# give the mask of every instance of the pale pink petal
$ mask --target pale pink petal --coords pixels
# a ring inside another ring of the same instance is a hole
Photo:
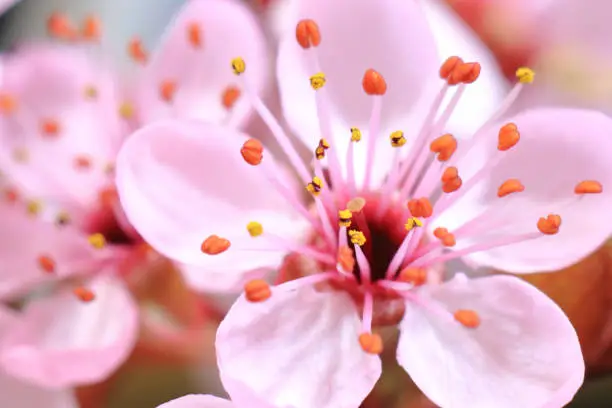
[[[254,92],[259,93],[266,87],[269,61],[264,35],[255,16],[244,3],[234,0],[192,0],[187,3],[172,22],[160,47],[143,73],[144,77],[139,97],[140,113],[145,122],[166,118],[193,118],[236,126],[243,124],[251,112],[250,104],[243,94],[230,110],[223,105],[223,95],[228,86],[242,88],[231,67],[231,61],[238,56],[246,61],[249,84]],[[170,102],[160,92],[162,84],[172,84],[176,87]]]
[[[120,198],[128,218],[145,240],[162,253],[181,262],[204,267],[204,271],[238,275],[252,270],[277,267],[286,253],[278,244],[267,239],[266,232],[293,242],[303,235],[305,224],[296,214],[291,205],[281,197],[267,180],[265,174],[275,174],[272,156],[266,152],[260,166],[251,166],[243,160],[240,150],[247,136],[231,129],[198,122],[165,121],[150,125],[133,134],[125,144],[119,156],[117,166],[117,182]],[[206,255],[201,250],[201,243],[212,234],[229,240],[232,244],[227,251],[217,255]],[[252,221],[261,222],[265,233],[255,239],[248,234],[247,224]],[[289,188],[293,186],[280,174],[276,174]]]
[[[418,387],[436,404],[444,407],[463,406],[488,408],[541,407],[563,391],[567,398],[558,401],[557,407],[565,405],[581,385],[584,373],[584,364],[577,336],[570,322],[555,303],[534,287],[515,277],[507,276],[494,276],[469,280],[463,275],[430,291],[428,301],[434,303],[427,306],[408,301],[398,346],[398,362],[409,374]],[[480,327],[466,328],[452,318],[454,311],[467,309],[477,312],[480,318]]]
[[[242,295],[232,307],[219,327],[217,334],[216,347],[220,375],[226,389],[234,401],[238,403],[232,381],[240,381],[269,403],[276,406],[290,406],[294,408],[353,408],[359,405],[372,389],[381,374],[381,363],[379,357],[364,353],[359,344],[358,339],[361,327],[357,309],[350,296],[341,292],[319,292],[310,286],[292,290],[281,285],[275,288],[270,299],[260,303],[250,303]]]
[[[23,206],[1,204],[0,209],[0,262],[0,299],[6,299],[35,284],[83,272],[96,267],[93,251],[86,238],[75,228],[68,225],[61,227],[54,224],[29,215]]]
[[[612,231],[612,216],[609,209],[612,204],[612,163],[609,159],[609,153],[612,149],[612,119],[595,111],[564,109],[538,109],[525,112],[507,121],[517,124],[520,134],[520,142],[508,152],[503,153],[502,161],[491,170],[474,189],[441,217],[439,224],[452,230],[489,208],[493,208],[493,218],[483,224],[485,232],[493,232],[493,236],[515,237],[521,234],[537,233],[537,222],[540,217],[550,214],[559,214],[562,218],[562,225],[558,234],[535,239],[472,254],[470,259],[480,265],[494,267],[512,272],[523,273],[560,269],[576,262],[590,253],[605,241]],[[583,180],[597,180],[604,186],[602,194],[579,197],[574,193],[575,186]],[[509,178],[518,178],[525,187],[525,191],[502,198],[497,198],[497,188]],[[483,148],[493,161],[497,142],[497,128],[491,128],[487,146]],[[476,232],[472,237],[462,240],[458,237],[457,249],[473,244],[474,239],[485,242],[494,238]]]
[[[0,14],[4,13],[6,11],[13,5],[19,1],[20,0],[0,0]]]
[[[230,408],[237,406],[230,401],[210,395],[197,395],[187,395],[165,403],[156,408]]]
[[[177,265],[180,269],[190,288],[212,295],[212,293],[217,292],[222,296],[229,293],[232,303],[235,297],[235,293],[240,292],[243,288],[245,283],[253,279],[266,278],[275,274],[277,270],[266,267],[254,269],[243,273],[227,273],[226,269],[211,270],[209,267],[204,266],[192,265],[178,262]]]
[[[0,363],[3,369],[16,377],[50,388],[61,388],[98,382],[107,378],[127,358],[135,343],[138,329],[137,306],[122,283],[111,276],[99,276],[87,284],[97,297],[89,303],[82,302],[69,290],[64,291],[40,300],[36,300],[26,307],[17,324],[0,342]]]

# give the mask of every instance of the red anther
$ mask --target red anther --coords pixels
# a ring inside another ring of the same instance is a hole
[[[320,44],[321,40],[321,36],[319,28],[317,24],[314,20],[308,19],[299,21],[296,27],[296,39],[299,44],[302,48],[307,49],[311,47],[311,46],[316,47]]]
[[[118,201],[118,193],[115,187],[110,187],[102,190],[98,193],[98,201],[102,207],[108,208],[112,208]]]
[[[546,218],[542,217],[538,220],[537,227],[539,231],[546,235],[553,235],[558,233],[560,226],[562,221],[560,216],[555,214],[549,214]]]
[[[56,264],[54,260],[54,259],[47,255],[40,255],[37,259],[37,263],[39,267],[43,272],[48,273],[54,273],[56,269]]]
[[[379,334],[373,333],[363,333],[359,335],[359,342],[362,348],[366,353],[373,354],[381,354],[383,350],[383,344],[382,339]]]
[[[266,300],[270,298],[272,294],[271,289],[268,283],[261,279],[256,279],[250,281],[246,283],[244,287],[245,295],[246,299],[251,302],[261,302]]]
[[[450,233],[449,233],[444,236],[441,239],[442,244],[447,247],[452,247],[456,245],[456,240],[454,234]]]
[[[7,114],[7,115],[12,113],[16,110],[17,106],[17,102],[13,96],[7,93],[0,92],[0,114]]]
[[[454,314],[454,318],[460,323],[467,328],[475,328],[479,327],[480,323],[481,323],[479,315],[475,311],[471,310],[464,309],[462,310],[457,310]]]
[[[339,248],[338,253],[337,260],[341,267],[345,272],[350,273],[354,270],[355,265],[355,261],[353,251],[347,246],[343,246]]]
[[[165,80],[161,82],[159,90],[160,96],[164,101],[169,103],[173,101],[177,89],[177,85],[176,81],[172,80]]]
[[[444,193],[451,193],[456,191],[460,188],[462,184],[462,179],[459,177],[457,177],[453,179],[443,183],[442,189]]]
[[[461,65],[458,69],[461,75],[462,79],[461,81],[465,84],[470,84],[474,82],[478,79],[481,72],[481,65],[476,62],[471,63],[466,63]]]
[[[81,34],[82,38],[89,41],[96,41],[100,39],[101,35],[101,22],[99,18],[93,15],[87,17],[84,22],[82,27]]]
[[[65,15],[58,12],[53,12],[49,17],[47,21],[47,30],[49,35],[56,38],[64,40],[75,40],[78,36],[78,32],[73,24]]]
[[[203,35],[201,27],[198,22],[193,22],[187,25],[187,37],[190,44],[195,48],[201,48],[203,44]]]
[[[240,151],[243,158],[247,163],[254,166],[260,164],[262,160],[263,156],[263,146],[259,140],[252,138],[244,143]]]
[[[398,276],[398,280],[404,282],[410,283],[416,286],[420,286],[426,283],[427,279],[427,271],[422,268],[407,267],[401,271]]]
[[[409,200],[407,206],[410,212],[413,217],[426,218],[430,217],[433,213],[433,207],[429,199],[424,197],[424,198],[415,199]]]
[[[147,62],[148,58],[148,54],[145,50],[141,40],[136,37],[129,41],[127,50],[130,57],[136,62],[143,64]]]
[[[447,167],[444,172],[440,180],[444,183],[451,181],[457,178],[458,178],[458,171],[457,167],[451,166],[453,167]]]
[[[84,287],[80,286],[73,289],[73,293],[77,298],[83,302],[90,302],[94,300],[95,296],[94,292],[89,289],[88,289]]]
[[[449,234],[449,231],[445,228],[441,227],[437,227],[433,232],[434,236],[439,239],[441,239],[445,236]]]
[[[510,194],[524,191],[525,187],[522,184],[519,179],[508,179],[499,187],[497,194],[499,198],[504,197]]]
[[[457,149],[457,141],[452,134],[446,134],[437,138],[431,142],[430,146],[430,150],[438,155],[437,159],[441,162],[444,162],[449,160]]]
[[[79,155],[74,158],[74,166],[79,170],[86,170],[91,168],[92,164],[91,159],[87,156],[83,155]]]
[[[220,254],[226,251],[231,245],[230,241],[226,239],[213,234],[208,237],[202,242],[201,247],[201,251],[206,254],[211,255],[215,255]]]
[[[57,120],[56,120],[52,118],[50,118],[42,120],[41,125],[41,131],[43,135],[44,136],[48,137],[53,138],[58,136],[60,132],[60,125]]]
[[[601,183],[597,181],[593,180],[586,180],[576,184],[574,192],[577,194],[599,194],[603,192],[603,187]]]
[[[222,103],[224,107],[228,110],[232,108],[241,95],[241,90],[234,85],[230,85],[223,91],[222,98]]]
[[[18,192],[15,188],[9,187],[3,191],[5,200],[10,203],[14,203],[18,201],[19,197],[19,193]]]
[[[373,69],[368,69],[365,73],[363,77],[362,84],[364,91],[369,95],[383,95],[386,93],[387,87],[386,81],[382,75]]]
[[[520,134],[517,127],[514,123],[509,123],[501,127],[498,136],[498,150],[503,151],[507,151],[518,143],[520,139]]]
[[[463,64],[463,60],[459,57],[455,56],[451,56],[443,63],[440,69],[440,75],[441,79],[448,79],[451,74],[457,66]]]

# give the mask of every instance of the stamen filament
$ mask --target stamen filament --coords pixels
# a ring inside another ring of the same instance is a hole
[[[363,187],[365,190],[369,190],[373,168],[378,136],[380,129],[380,124],[382,108],[382,96],[376,95],[372,96],[373,104],[369,125],[369,129],[366,160],[364,184]]]
[[[280,290],[291,291],[307,286],[311,286],[328,280],[336,279],[340,277],[336,271],[324,271],[316,274],[303,277],[283,283],[279,285],[274,287],[276,290]]]
[[[336,261],[332,255],[319,251],[312,247],[304,245],[299,245],[279,236],[266,232],[261,238],[271,242],[286,251],[297,253],[310,257],[320,262],[331,265],[335,265]]]
[[[389,264],[385,275],[387,279],[393,279],[396,273],[402,262],[408,253],[409,247],[415,233],[416,228],[411,229],[413,230],[407,232],[407,233],[391,261]]]
[[[360,270],[360,276],[362,284],[368,286],[371,282],[371,271],[369,263],[362,249],[359,245],[354,245],[355,256]]]
[[[365,333],[371,333],[372,328],[373,314],[373,305],[374,301],[372,293],[369,291],[364,294],[363,312],[362,319],[362,331]]]

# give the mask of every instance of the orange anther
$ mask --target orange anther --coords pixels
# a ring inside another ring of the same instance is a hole
[[[437,227],[433,232],[434,236],[439,239],[441,239],[445,236],[449,234],[449,231],[445,228],[441,227]]]
[[[9,114],[13,113],[16,109],[17,105],[15,98],[11,95],[6,93],[0,92],[0,114]]]
[[[479,315],[473,310],[461,309],[463,310],[457,310],[454,314],[454,318],[460,323],[464,326],[468,328],[475,328],[479,327],[480,323],[481,323]]]
[[[444,193],[451,193],[456,191],[460,188],[462,184],[462,179],[459,177],[457,177],[453,179],[443,183],[442,189]]]
[[[56,269],[56,264],[55,262],[50,256],[46,255],[40,255],[37,259],[38,266],[45,272],[48,273],[54,273]]]
[[[299,22],[296,27],[296,37],[297,41],[302,48],[307,49],[311,47],[311,46],[316,47],[320,44],[321,40],[321,36],[319,28],[316,22],[310,19],[306,19]]]
[[[444,183],[451,181],[457,178],[458,178],[458,170],[455,166],[446,168],[440,180]]]
[[[138,38],[134,38],[128,42],[128,54],[134,61],[142,64],[146,63],[148,58],[148,54],[145,50],[143,46],[142,41]]]
[[[98,194],[98,202],[104,207],[108,208],[112,208],[118,201],[118,193],[116,188],[110,187],[101,190]]]
[[[344,271],[349,273],[353,271],[355,265],[355,261],[353,251],[347,246],[341,246],[338,251],[338,257],[337,259],[340,266]]]
[[[41,131],[43,134],[43,136],[50,137],[56,137],[59,135],[60,129],[60,125],[57,120],[50,118],[42,120],[41,125]]]
[[[542,217],[537,221],[537,227],[539,231],[546,235],[553,235],[558,233],[560,226],[562,221],[560,216],[555,214],[549,214],[546,218]]]
[[[509,179],[502,183],[498,190],[497,195],[501,198],[513,193],[522,192],[526,188],[522,184],[519,179]]]
[[[459,65],[463,64],[463,60],[460,58],[456,56],[451,56],[443,63],[440,69],[440,75],[441,79],[448,79],[451,74],[455,69]]]
[[[593,180],[586,180],[581,182],[576,185],[574,190],[576,194],[599,194],[603,192],[603,187],[601,183],[597,181]]]
[[[411,215],[414,217],[426,218],[430,217],[433,213],[433,208],[429,199],[424,197],[425,198],[413,199],[409,200],[407,206],[410,211]]]
[[[471,63],[466,63],[459,66],[457,70],[461,77],[461,81],[465,84],[471,84],[477,80],[481,72],[481,65],[476,62]]]
[[[215,255],[220,254],[226,251],[231,245],[230,241],[226,239],[213,234],[208,237],[202,242],[201,247],[201,251],[206,254],[211,255]]]
[[[196,22],[193,22],[187,25],[187,37],[190,44],[195,48],[201,48],[203,43],[203,37],[202,30],[200,24]]]
[[[437,138],[431,142],[430,146],[430,150],[438,155],[437,159],[442,162],[448,161],[453,155],[457,148],[457,141],[452,134],[446,134]]]
[[[50,35],[56,38],[64,40],[75,40],[78,36],[78,31],[69,19],[64,15],[58,12],[55,12],[50,15],[47,21],[47,30]]]
[[[420,286],[426,283],[427,279],[427,272],[424,268],[407,267],[401,271],[398,277],[399,281],[410,283],[416,286]]]
[[[261,302],[266,300],[270,298],[272,294],[271,289],[268,283],[261,279],[256,279],[250,281],[246,283],[244,287],[245,295],[246,299],[251,302]]]
[[[91,164],[91,159],[87,156],[83,155],[79,155],[74,158],[74,165],[77,169],[82,170],[86,170],[91,168],[92,162]]]
[[[442,237],[441,240],[442,244],[447,247],[452,247],[456,245],[456,240],[454,234],[450,233],[449,233]]]
[[[90,302],[94,300],[95,296],[94,292],[89,289],[88,289],[84,287],[80,286],[73,289],[73,294],[81,301],[86,302]]]
[[[159,89],[160,96],[164,101],[169,103],[173,101],[177,89],[177,85],[176,81],[170,80],[165,80],[161,82]]]
[[[520,139],[520,134],[517,127],[514,123],[509,123],[501,127],[499,132],[498,139],[498,150],[503,151],[507,151],[518,143]]]
[[[387,87],[386,81],[382,75],[373,69],[368,69],[365,73],[363,77],[362,84],[364,91],[369,95],[383,95],[386,93]]]
[[[93,15],[87,17],[84,22],[81,32],[83,39],[90,41],[96,41],[100,39],[101,35],[101,23],[100,19]]]
[[[230,85],[223,91],[222,98],[222,103],[224,107],[228,110],[232,108],[238,99],[241,95],[240,89],[234,85]]]
[[[379,334],[373,333],[363,333],[359,335],[359,342],[362,348],[366,353],[373,354],[381,354],[383,350],[383,344],[382,339]]]
[[[243,158],[247,163],[254,166],[260,164],[262,160],[263,156],[263,146],[259,140],[252,138],[244,143],[240,151]]]

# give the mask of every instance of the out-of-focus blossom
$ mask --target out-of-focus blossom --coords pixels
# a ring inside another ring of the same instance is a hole
[[[0,0],[0,14],[4,13],[6,11],[13,5],[19,1],[20,0]]]
[[[479,76],[481,65],[450,57],[438,70],[434,50],[435,44],[417,5],[411,2],[311,3],[298,2],[297,29],[283,40],[277,66],[286,117],[306,142],[316,141],[314,173],[300,160],[275,120],[249,88],[248,61],[237,57],[231,65],[242,78],[249,99],[271,128],[313,200],[313,209],[305,208],[293,183],[258,141],[233,130],[193,121],[163,121],[140,129],[129,138],[118,158],[117,187],[129,220],[150,243],[167,256],[202,267],[202,273],[230,288],[246,280],[244,295],[234,304],[217,332],[217,353],[222,381],[233,399],[233,381],[243,382],[259,397],[276,406],[357,407],[380,377],[382,338],[371,330],[373,326],[399,324],[398,362],[432,401],[441,406],[510,407],[567,403],[583,381],[584,365],[575,331],[561,310],[541,292],[515,277],[495,276],[470,280],[461,275],[439,285],[438,266],[463,256],[478,264],[524,273],[556,269],[574,263],[598,247],[610,233],[611,225],[600,221],[607,216],[611,195],[601,187],[611,183],[608,158],[612,120],[597,112],[563,109],[545,109],[523,112],[502,125],[498,122],[525,85],[533,80],[531,69],[517,71],[519,82],[489,120],[469,140],[459,140],[443,131],[459,97]],[[264,271],[281,267],[284,282],[272,287],[259,278]],[[439,72],[444,84],[438,94],[427,96],[429,72]],[[424,112],[421,129],[412,137],[411,121],[401,111]],[[442,99],[455,88],[451,102],[442,110]],[[378,138],[386,126],[398,126],[394,132]],[[420,105],[433,100],[427,111]],[[405,42],[395,40],[400,31]],[[367,21],[367,32],[358,22]]]

